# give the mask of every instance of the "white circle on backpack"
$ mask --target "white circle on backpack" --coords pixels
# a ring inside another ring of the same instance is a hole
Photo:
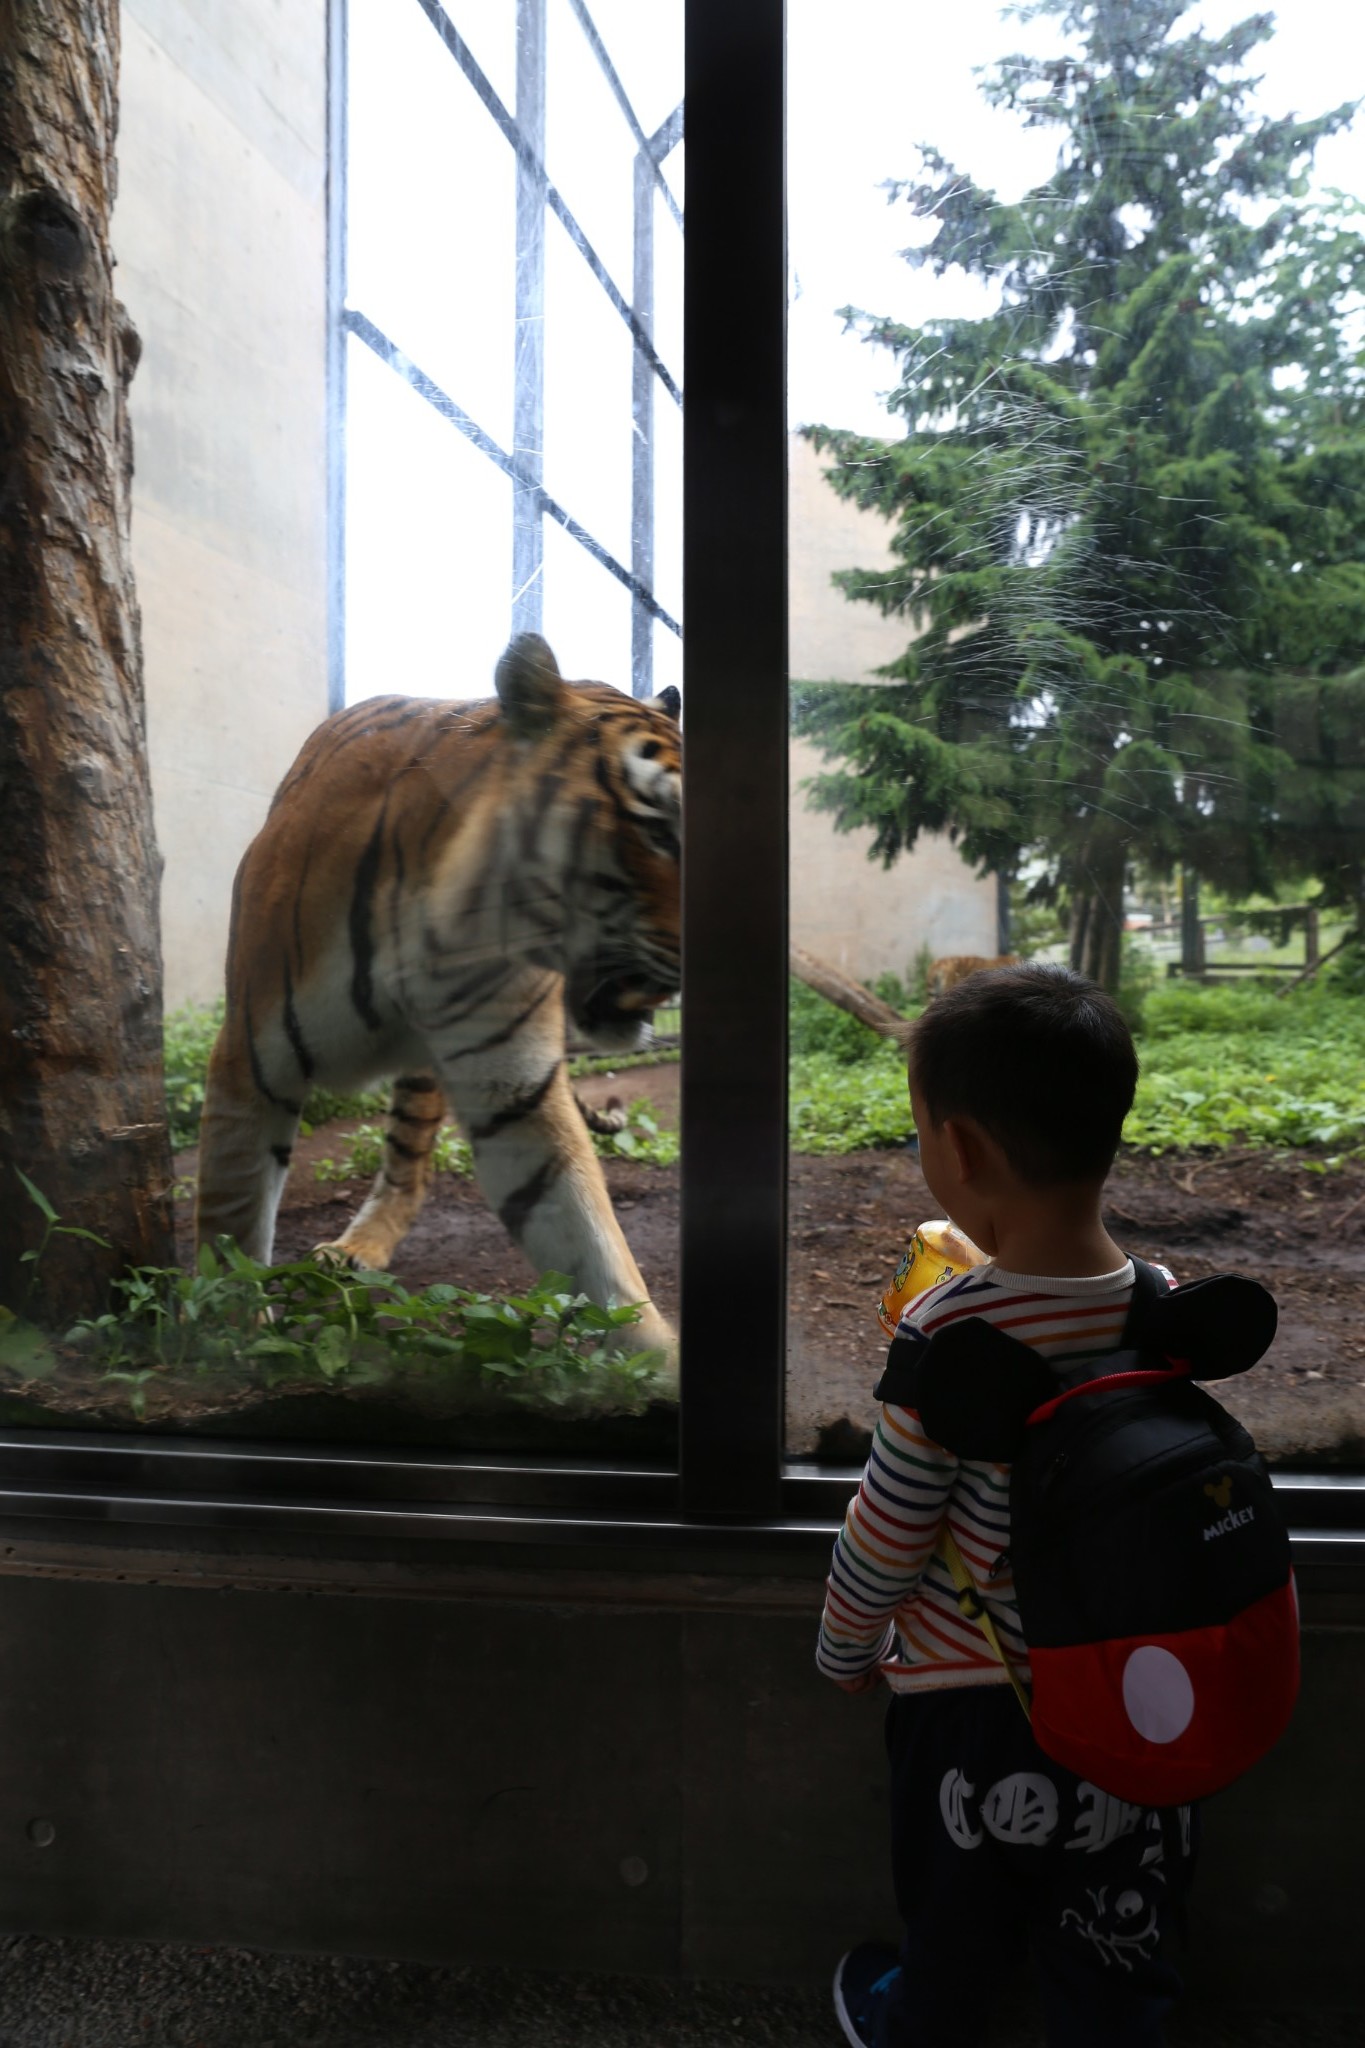
[[[1136,1732],[1151,1743],[1162,1744],[1176,1740],[1188,1728],[1194,1712],[1194,1690],[1189,1674],[1176,1656],[1158,1645],[1145,1645],[1132,1652],[1125,1665],[1122,1680],[1123,1703],[1129,1719]]]

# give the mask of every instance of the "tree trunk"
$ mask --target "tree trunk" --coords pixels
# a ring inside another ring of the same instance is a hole
[[[1070,966],[1112,994],[1118,989],[1122,960],[1123,894],[1125,862],[1121,848],[1101,856],[1092,856],[1086,868],[1092,887],[1073,897],[1070,944]]]
[[[1199,896],[1199,878],[1194,869],[1186,867],[1181,870],[1181,972],[1187,978],[1202,979],[1206,966],[1206,957],[1203,925],[1200,917]]]
[[[131,453],[126,397],[140,345],[113,288],[108,226],[114,197],[119,15],[117,0],[0,0],[0,749],[0,1303],[62,1319],[102,1308],[109,1278],[132,1262],[168,1263],[171,1256],[170,1159],[163,1087],[159,883],[146,750],[140,635],[129,548]],[[41,1240],[44,1220],[20,1188],[16,1168],[39,1187],[65,1224],[100,1233],[109,1250],[66,1236],[52,1239],[32,1297],[22,1254]]]
[[[790,951],[790,967],[793,974],[827,1000],[846,1011],[879,1035],[897,1039],[906,1029],[906,1020],[872,993],[803,949],[792,944]]]

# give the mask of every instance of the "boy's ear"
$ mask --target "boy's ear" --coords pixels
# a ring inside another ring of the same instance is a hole
[[[939,1128],[940,1136],[949,1151],[959,1183],[965,1185],[973,1178],[979,1164],[974,1129],[958,1117],[947,1117]]]
[[[979,1318],[970,1317],[939,1332],[932,1340],[899,1337],[893,1342],[876,1398],[916,1410],[929,1437],[957,1456],[1006,1463],[1015,1457],[1029,1414],[1059,1390],[1055,1377],[1031,1349]]]

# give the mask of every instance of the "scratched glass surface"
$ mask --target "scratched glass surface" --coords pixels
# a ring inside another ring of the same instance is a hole
[[[175,1194],[145,1256],[92,1282],[98,1214],[51,1201],[40,1128],[20,1161],[29,1257],[0,1279],[0,1393],[6,1420],[673,1461],[676,1442],[680,817],[681,0],[643,11],[546,0],[350,0],[343,96],[331,103],[324,36],[237,48],[228,21],[207,33],[203,85],[130,29],[121,133],[120,281],[142,334],[133,540],[145,638],[152,795],[161,850],[166,1090]]]
[[[1356,1458],[1365,1416],[1365,1061],[1365,388],[1365,135],[1354,108],[1365,87],[1365,36],[1322,4],[1259,17],[1222,1],[1098,0],[1009,11],[975,0],[927,24],[891,4],[859,8],[856,30],[834,39],[816,0],[791,0],[789,30],[793,1050],[788,1448],[850,1463],[867,1441],[886,1336],[876,1310],[916,1227],[944,1212],[922,1179],[894,1024],[992,960],[1064,962],[1115,994],[1134,1032],[1143,1072],[1110,1187],[1110,1235],[1188,1278],[1231,1268],[1261,1277],[1280,1296],[1282,1329],[1266,1362],[1225,1392],[1272,1457]]]

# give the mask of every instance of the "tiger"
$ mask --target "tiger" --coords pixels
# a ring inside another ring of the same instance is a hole
[[[424,1203],[436,1135],[449,1108],[471,1144],[479,1189],[537,1272],[562,1271],[598,1305],[642,1304],[637,1339],[676,1372],[676,1335],[655,1306],[623,1235],[565,1068],[566,1019],[605,1051],[630,1052],[648,1041],[654,1009],[675,999],[680,979],[681,756],[678,691],[639,701],[599,682],[566,683],[547,642],[529,632],[513,638],[495,668],[495,697],[468,703],[382,695],[330,716],[307,739],[242,860],[234,883],[227,954],[225,1018],[209,1061],[200,1137],[195,1245],[226,1237],[266,1264],[305,1096],[314,1085],[344,1092],[393,1077],[381,1170],[362,1205],[338,1239],[317,1256],[383,1271]]]
[[[930,966],[926,980],[927,993],[931,997],[943,994],[979,971],[1018,964],[1021,956],[1011,953],[994,956],[947,956],[934,960]]]

